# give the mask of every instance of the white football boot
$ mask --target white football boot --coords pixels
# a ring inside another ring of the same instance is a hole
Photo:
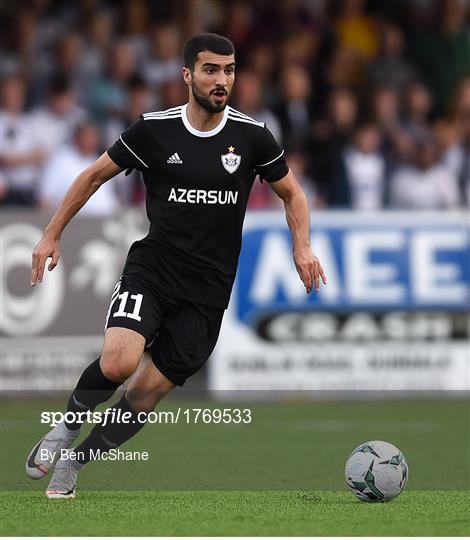
[[[56,463],[52,477],[45,493],[49,499],[62,499],[75,498],[76,492],[77,477],[79,472],[84,466],[75,461],[68,458],[60,459]]]
[[[66,428],[63,422],[50,430],[33,448],[29,454],[25,466],[26,474],[33,479],[39,479],[48,474],[60,457],[61,450],[69,448],[80,432],[80,430],[72,431]]]

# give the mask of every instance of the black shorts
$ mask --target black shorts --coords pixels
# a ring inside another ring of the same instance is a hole
[[[217,341],[224,312],[222,308],[196,303],[182,299],[171,298],[161,292],[156,285],[134,273],[123,275],[114,288],[106,320],[105,329],[113,327],[128,328],[141,334],[146,339],[146,348],[150,351],[152,359],[157,368],[173,383],[182,386],[186,380],[203,366],[214,348]]]

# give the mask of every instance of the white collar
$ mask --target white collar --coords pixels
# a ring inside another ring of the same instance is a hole
[[[187,115],[187,111],[188,103],[182,107],[182,113],[181,117],[184,125],[189,132],[196,136],[201,137],[210,137],[215,135],[221,131],[224,128],[227,121],[229,111],[229,107],[228,105],[225,107],[222,119],[216,127],[211,130],[207,131],[202,131],[198,130],[192,126],[189,120]]]

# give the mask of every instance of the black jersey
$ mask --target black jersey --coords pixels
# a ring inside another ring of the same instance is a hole
[[[225,308],[228,303],[236,271],[241,244],[242,226],[251,187],[257,174],[268,182],[279,180],[287,174],[288,168],[281,149],[266,126],[228,106],[224,110],[222,121],[211,131],[197,131],[188,121],[185,105],[164,111],[144,114],[126,130],[108,151],[110,158],[122,168],[135,168],[141,170],[146,187],[146,206],[150,227],[148,235],[131,246],[124,271],[141,273],[168,294],[193,301]]]

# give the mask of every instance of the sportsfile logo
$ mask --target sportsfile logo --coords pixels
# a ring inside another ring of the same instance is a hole
[[[153,424],[237,424],[250,424],[253,420],[253,414],[251,408],[185,408],[179,407],[173,410],[162,410],[146,412],[141,410],[137,415],[137,422]],[[86,422],[103,426],[110,424],[129,424],[135,422],[132,417],[132,413],[111,407],[103,411],[93,411],[89,410],[76,412],[68,411],[64,413],[60,411],[42,411],[40,415],[40,422],[54,427],[63,422],[80,423]],[[105,440],[106,445],[111,447],[114,443]]]
[[[206,190],[199,189],[171,188],[171,189],[168,199],[169,202],[195,204],[218,204],[223,205],[232,204],[236,204],[238,199],[238,191]]]

